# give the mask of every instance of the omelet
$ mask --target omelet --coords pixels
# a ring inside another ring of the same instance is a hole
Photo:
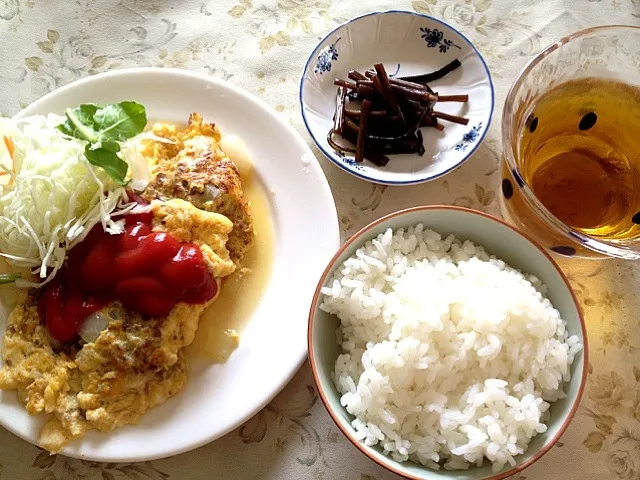
[[[167,317],[147,318],[126,309],[118,302],[114,302],[101,311],[110,318],[108,325],[92,343],[59,344],[49,333],[38,313],[38,291],[24,291],[8,319],[2,354],[4,365],[0,372],[0,389],[17,391],[18,398],[30,414],[48,413],[51,417],[40,432],[39,445],[52,453],[57,453],[72,440],[80,438],[91,428],[106,433],[126,424],[136,424],[147,411],[181,391],[189,378],[182,350],[193,342],[201,315],[212,301],[202,304],[177,303]],[[242,185],[236,168],[217,145],[220,136],[215,126],[203,123],[199,115],[193,114],[186,130],[178,131],[172,126],[155,126],[156,133],[172,139],[172,143],[147,142],[146,153],[152,165],[153,179],[144,196],[150,200],[154,216],[153,230],[170,232],[178,241],[194,243],[199,246],[207,267],[220,287],[224,279],[233,273],[253,242],[253,218],[242,194]],[[220,195],[204,199],[213,186],[220,191]]]
[[[172,143],[149,142],[147,155],[153,158],[151,169],[152,179],[142,196],[147,200],[175,198],[186,200],[201,209],[222,214],[232,221],[233,227],[227,246],[234,261],[238,263],[253,244],[255,235],[253,218],[248,204],[244,198],[241,180],[238,169],[231,159],[227,156],[218,143],[221,138],[220,133],[215,125],[205,123],[199,114],[195,113],[190,116],[187,129],[177,131],[175,127],[161,124],[154,125],[152,132]]]

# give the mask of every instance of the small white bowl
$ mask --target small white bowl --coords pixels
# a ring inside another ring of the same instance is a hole
[[[385,11],[372,13],[355,18],[333,30],[317,46],[308,59],[301,79],[300,96],[302,114],[306,127],[320,150],[338,167],[360,178],[376,183],[391,185],[408,185],[426,182],[442,176],[460,166],[481,144],[489,127],[493,111],[495,94],[489,70],[483,58],[467,37],[446,23],[429,16],[403,11]],[[416,154],[394,155],[385,167],[378,167],[366,160],[358,165],[353,158],[337,152],[327,143],[327,135],[333,124],[336,88],[333,83],[335,78],[347,78],[348,70],[355,69],[361,71],[372,68],[374,63],[383,63],[390,74],[405,76],[433,72],[457,58],[463,65],[445,77],[429,84],[435,91],[443,95],[468,93],[469,103],[437,103],[437,109],[443,112],[463,116],[469,119],[469,124],[465,126],[442,121],[446,128],[442,132],[432,128],[422,128],[426,153],[421,157]]]

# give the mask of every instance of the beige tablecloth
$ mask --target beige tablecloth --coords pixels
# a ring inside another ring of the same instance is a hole
[[[390,8],[413,10],[443,18],[469,35],[489,63],[497,90],[496,112],[487,139],[474,157],[460,169],[438,181],[421,186],[390,188],[365,183],[335,168],[314,149],[331,185],[336,200],[343,237],[392,210],[420,204],[447,203],[498,213],[499,180],[496,171],[500,148],[500,119],[505,93],[522,66],[542,47],[568,33],[599,24],[640,24],[640,0],[369,0],[365,1],[327,0],[0,0],[0,114],[11,115],[42,95],[73,80],[112,69],[139,66],[181,67],[225,79],[265,99],[312,143],[301,122],[298,101],[299,76],[309,53],[321,37],[341,22],[371,10]],[[103,464],[50,456],[6,431],[0,429],[0,479],[135,479],[336,479],[365,480],[397,478],[365,459],[336,429],[319,400],[307,364],[279,396],[251,421],[223,438],[197,450],[173,458],[139,464]],[[640,479],[640,323],[638,294],[640,269],[632,264],[614,261],[595,263],[576,261],[564,265],[585,309],[592,350],[589,384],[577,417],[557,446],[533,467],[515,476],[513,480],[548,479],[577,480],[594,479]]]

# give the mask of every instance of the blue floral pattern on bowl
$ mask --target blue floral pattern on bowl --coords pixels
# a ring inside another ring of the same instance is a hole
[[[480,132],[482,125],[482,121],[475,126],[472,127],[469,131],[464,134],[461,142],[454,146],[455,151],[465,151],[469,145],[473,144],[480,136]]]
[[[335,42],[329,45],[322,49],[318,55],[316,65],[314,71],[316,73],[322,74],[325,72],[330,72],[332,68],[332,62],[337,60],[339,56],[336,46],[342,38],[338,37]]]
[[[451,40],[444,38],[444,33],[440,30],[436,28],[432,29],[425,27],[421,27],[420,30],[422,33],[421,37],[425,40],[428,48],[432,48],[439,47],[439,52],[444,53],[448,51],[450,47],[454,47],[460,49],[462,48],[451,41]]]
[[[346,156],[343,152],[335,151],[335,154],[341,159],[344,164],[359,171],[363,171],[363,167],[361,163],[359,163],[354,159],[356,158]]]

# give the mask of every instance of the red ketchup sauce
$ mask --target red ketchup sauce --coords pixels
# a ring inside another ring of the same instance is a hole
[[[127,308],[145,316],[156,317],[166,316],[177,302],[193,304],[205,303],[216,295],[218,288],[216,281],[205,265],[201,251],[197,245],[178,241],[169,233],[152,231],[153,213],[146,212],[126,215],[126,228],[124,234],[114,235],[104,232],[102,225],[96,225],[83,241],[70,250],[66,263],[56,276],[45,288],[38,305],[39,313],[53,337],[62,342],[74,341],[85,318],[117,299]],[[131,195],[132,200],[141,205],[149,204],[137,195]]]

